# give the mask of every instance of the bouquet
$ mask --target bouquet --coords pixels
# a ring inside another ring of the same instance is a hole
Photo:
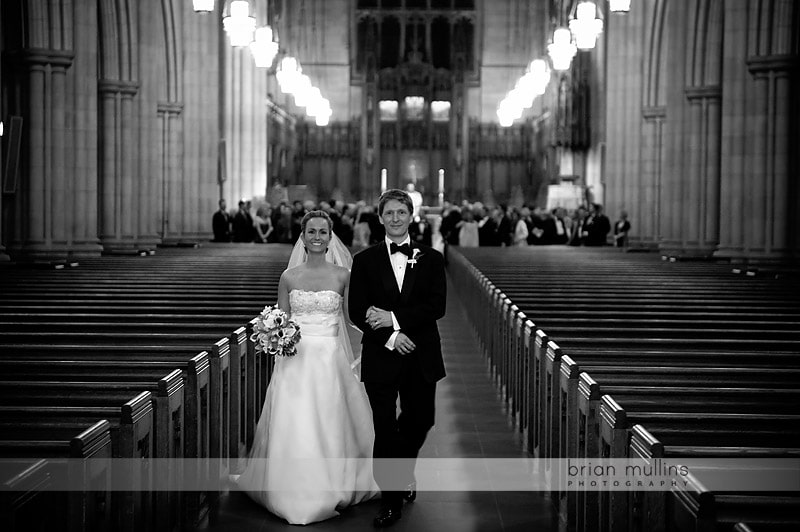
[[[257,319],[251,339],[255,344],[256,352],[263,352],[272,356],[293,356],[297,354],[296,344],[301,338],[299,325],[289,318],[285,312],[276,306],[266,306]]]

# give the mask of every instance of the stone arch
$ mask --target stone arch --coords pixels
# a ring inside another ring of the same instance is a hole
[[[722,56],[723,8],[721,0],[702,0],[696,4],[696,8],[691,21],[690,40],[694,45],[687,48],[690,55],[687,59],[687,86],[704,86],[719,85],[721,78]]]
[[[645,87],[644,92],[645,97],[644,106],[650,108],[664,105],[666,97],[665,92],[665,75],[667,48],[665,44],[665,31],[667,0],[656,0],[653,10],[650,27],[649,38],[645,59],[646,65]]]
[[[165,0],[161,2],[162,8],[166,66],[166,91],[167,101],[173,102],[181,100],[182,89],[181,84],[181,64],[180,60],[182,53],[181,29],[179,25],[181,18],[180,14],[181,0]]]
[[[31,0],[22,3],[27,10],[26,25],[28,32],[24,47],[31,48],[61,50],[71,50],[73,33],[71,13],[73,12],[73,0]]]
[[[138,27],[137,4],[128,0],[102,0],[98,3],[99,47],[99,75],[102,80],[134,81],[137,77],[136,73],[138,64]]]

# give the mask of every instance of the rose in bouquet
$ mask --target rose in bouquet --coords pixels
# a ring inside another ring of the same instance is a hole
[[[276,306],[266,306],[257,318],[251,339],[255,344],[256,351],[265,353],[272,356],[293,356],[297,354],[296,344],[300,339],[300,327],[282,310]]]

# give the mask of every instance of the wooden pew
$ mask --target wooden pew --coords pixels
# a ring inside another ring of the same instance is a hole
[[[800,523],[761,523],[753,524],[740,522],[734,525],[733,532],[795,532],[800,527]]]
[[[4,503],[15,518],[14,525],[19,530],[28,530],[25,513],[36,510],[47,511],[36,504],[31,507],[27,506],[28,500],[19,500],[22,493],[42,501],[56,502],[53,510],[56,516],[66,507],[65,522],[58,523],[58,527],[74,532],[112,530],[112,521],[110,513],[110,467],[109,460],[112,456],[109,422],[103,420],[89,426],[82,423],[67,423],[42,429],[25,428],[13,433],[5,432],[0,436],[0,452],[4,457],[31,458],[35,460],[34,469],[27,468],[17,475],[4,481],[5,487],[14,491]],[[65,482],[69,483],[70,490],[65,492],[51,492],[55,496],[39,495],[36,489],[45,489],[54,478],[59,487]],[[55,459],[68,458],[67,463]],[[42,458],[52,459],[41,463]]]
[[[690,485],[674,487],[670,492],[666,508],[668,518],[666,532],[714,532],[731,528],[737,523],[744,521],[751,525],[759,524],[768,527],[793,527],[795,531],[800,524],[800,497],[796,494],[788,495],[779,493],[761,492],[713,493],[703,485],[702,480],[690,474],[687,478]]]
[[[765,283],[743,285],[738,279],[709,281],[708,268],[669,269],[663,279],[660,272],[631,270],[630,264],[593,261],[591,270],[580,271],[579,267],[560,260],[545,262],[559,254],[532,255],[519,250],[508,250],[498,262],[495,250],[465,250],[449,254],[450,270],[461,295],[483,291],[483,295],[465,297],[469,315],[479,336],[487,338],[484,348],[506,396],[513,411],[518,386],[522,388],[530,406],[537,404],[527,416],[529,449],[539,456],[571,456],[571,448],[595,448],[600,440],[598,419],[601,391],[638,393],[640,408],[651,408],[658,388],[663,388],[662,404],[676,397],[679,413],[728,412],[782,412],[790,417],[795,412],[789,404],[798,397],[796,369],[800,368],[800,308],[797,289]],[[715,386],[677,386],[689,374],[704,373],[719,384],[737,386],[724,388],[721,397],[713,398]],[[518,364],[504,358],[516,353],[531,360],[526,381],[518,377]],[[645,379],[657,374],[652,360],[666,358],[679,367],[665,371],[652,383]],[[581,365],[580,369],[568,355],[564,366],[559,348],[548,353],[546,346],[554,338]],[[758,430],[747,440],[752,444],[775,431]],[[533,320],[524,327],[522,336],[515,319],[522,314]],[[616,378],[633,366],[644,366],[630,377]],[[493,267],[488,277],[479,271],[483,261]],[[579,372],[585,366],[602,382],[602,387],[588,374]],[[614,352],[628,352],[614,361],[604,356]],[[767,393],[777,399],[765,401],[755,395]],[[706,371],[707,366],[722,366],[728,369]],[[768,369],[779,367],[784,375],[776,375]],[[702,433],[699,443],[708,442],[709,434]],[[592,302],[580,301],[591,292]],[[523,349],[515,348],[515,342],[523,342]],[[538,347],[537,336],[546,338]],[[550,450],[544,442],[550,434]],[[626,395],[625,404],[635,405]],[[688,401],[680,398],[688,391]],[[577,432],[568,431],[577,424]]]
[[[114,529],[130,531],[151,529],[153,525],[152,482],[153,472],[146,468],[148,459],[153,458],[154,420],[151,392],[143,392],[120,406],[73,407],[56,405],[42,407],[18,406],[14,407],[0,406],[0,429],[6,434],[18,434],[28,427],[60,426],[66,421],[88,426],[105,419],[109,422],[113,458],[127,459],[124,467],[111,469],[115,479],[124,478],[131,491],[113,491],[112,496],[112,512],[114,516]],[[137,459],[143,461],[144,468],[131,467]]]
[[[0,513],[3,517],[4,530],[11,532],[25,532],[29,530],[56,530],[69,522],[69,512],[66,493],[54,491],[54,465],[45,459],[16,461],[4,459],[4,472],[7,476],[1,480],[3,484],[0,490]]]
[[[550,451],[557,456],[577,456],[577,435],[579,431],[577,420],[580,413],[578,406],[578,378],[581,372],[588,372],[596,382],[621,385],[642,382],[662,386],[689,385],[699,381],[722,388],[741,387],[755,387],[773,390],[780,389],[794,390],[800,378],[800,369],[775,366],[771,368],[741,366],[718,366],[706,367],[684,364],[684,359],[693,360],[700,356],[695,353],[677,354],[669,360],[670,365],[664,365],[656,360],[641,360],[637,363],[623,364],[613,356],[596,360],[594,365],[578,365],[568,356],[557,357],[555,353],[559,347],[553,341],[548,347],[548,360],[557,358],[561,359],[561,371],[549,376],[553,382],[548,384],[554,396],[550,401],[554,406],[550,414],[552,421],[549,436],[553,442],[551,449],[560,444],[559,453],[555,448]]]
[[[246,446],[245,437],[242,433],[242,415],[241,410],[248,397],[242,398],[241,393],[248,388],[247,380],[252,374],[247,372],[246,330],[240,327],[223,339],[216,342],[217,347],[211,348],[211,383],[214,402],[212,413],[225,406],[225,411],[220,410],[214,416],[214,422],[225,420],[224,424],[220,425],[224,434],[220,438],[212,437],[215,453],[236,458],[240,456]],[[156,362],[163,362],[177,368],[176,358],[180,361],[180,365],[185,365],[191,354],[197,353],[184,348],[175,353],[169,352],[168,348],[154,349],[132,349],[128,346],[120,353],[121,347],[109,347],[106,351],[92,354],[92,360],[107,358],[117,361],[124,356],[125,360],[138,359],[154,368]],[[0,365],[4,357],[12,357],[16,360],[23,358],[35,361],[53,357],[72,359],[78,356],[87,356],[89,351],[97,351],[100,346],[82,345],[62,345],[52,346],[46,351],[37,349],[35,344],[9,346],[0,352]],[[107,378],[98,367],[89,371],[103,379]],[[72,324],[71,330],[79,328],[80,324]],[[73,375],[80,377],[80,372],[76,369]],[[59,374],[68,379],[63,371],[59,369]],[[256,400],[251,394],[249,401]],[[121,374],[126,374],[126,370],[122,369]],[[221,450],[216,449],[219,444]]]
[[[155,421],[152,431],[154,435],[153,449],[155,458],[179,459],[185,457],[184,442],[188,442],[187,433],[192,426],[198,423],[197,401],[191,392],[184,397],[185,385],[181,371],[176,369],[159,379],[139,382],[90,381],[65,383],[57,381],[0,381],[0,406],[9,408],[40,406],[58,414],[60,407],[76,410],[100,407],[118,407],[132,396],[144,392],[151,392],[154,403]],[[157,523],[165,529],[174,529],[180,522],[181,498],[174,492],[157,490],[155,494],[155,514]],[[198,355],[189,366],[188,390],[207,388],[207,356]],[[164,469],[154,471],[154,482],[163,485],[175,483],[181,471]],[[68,419],[73,417],[73,411],[67,410],[64,415]]]
[[[629,399],[637,401],[649,401],[654,405],[672,404],[678,405],[682,402],[687,405],[706,404],[718,411],[718,405],[731,400],[739,401],[744,407],[765,404],[764,409],[776,404],[796,404],[798,390],[774,390],[762,388],[718,388],[706,386],[642,386],[639,382],[627,384],[623,383],[617,386],[603,386],[604,392],[624,402]],[[600,407],[601,392],[600,387],[588,373],[581,373],[578,384],[578,458],[588,458],[599,457]],[[577,491],[577,511],[584,512],[586,508],[598,508],[597,492],[588,492]],[[596,512],[590,512],[589,516],[583,517],[583,512],[571,519],[576,524],[577,530],[593,531],[597,529]],[[695,435],[691,434],[694,444],[699,442]],[[749,443],[759,443],[758,436]],[[772,400],[763,399],[769,396],[773,396]]]
[[[591,372],[584,380],[583,404],[579,404],[578,365],[565,354],[561,359],[560,382],[547,383],[554,395],[548,399],[552,409],[547,415],[547,439],[549,456],[555,458],[600,456],[601,443],[599,420],[597,413],[599,398],[604,386],[598,387],[592,376],[602,379],[612,375],[623,404],[635,409],[653,410],[658,409],[667,412],[681,412],[800,413],[797,403],[800,399],[800,390],[787,389],[785,393],[773,401],[764,398],[779,385],[794,381],[791,372],[779,371],[780,378],[772,371],[761,368],[734,367],[696,368],[649,366],[592,366],[588,368]],[[552,497],[564,519],[578,527],[584,526],[583,504],[594,505],[596,493],[554,492]],[[702,396],[686,397],[672,390],[677,386],[692,387],[694,382],[722,387],[712,389]],[[759,394],[741,394],[739,389],[729,390],[731,386],[745,386],[758,389]],[[652,387],[647,390],[626,390],[626,386],[634,386],[640,382],[648,382]],[[551,342],[548,351],[549,359],[553,358],[553,349],[558,347]]]
[[[741,442],[735,437],[721,439],[718,446],[698,445],[695,437],[690,433],[666,434],[659,438],[641,425],[632,426],[629,450],[629,457],[641,459],[647,465],[658,459],[703,458],[800,458],[800,447],[786,447],[783,440],[769,439],[763,443],[767,446],[754,446],[760,442],[754,441],[747,445],[734,445]],[[630,532],[650,530],[664,530],[666,525],[665,511],[667,498],[665,492],[634,492],[629,493],[628,522]]]
[[[629,447],[629,431],[634,424],[642,424],[656,434],[673,434],[677,432],[690,432],[699,447],[708,446],[724,446],[729,443],[751,446],[755,444],[772,441],[782,441],[782,447],[800,447],[800,413],[755,413],[675,412],[626,410],[610,396],[603,396],[600,411],[599,456],[605,458],[626,458]],[[601,529],[606,522],[613,530],[627,530],[628,492],[613,492],[601,494],[599,508]]]
[[[243,315],[235,323],[242,323],[267,303],[275,300],[274,291],[286,257],[279,258],[272,276],[268,273],[271,261],[257,261],[246,257],[254,277],[238,276],[235,284],[226,279],[218,281],[221,264],[230,275],[232,264],[242,257],[219,257],[211,269],[212,274],[203,276],[193,264],[187,272],[187,262],[180,255],[174,263],[180,266],[176,273],[184,279],[179,289],[174,276],[161,283],[153,274],[155,268],[147,266],[131,274],[127,271],[107,273],[109,264],[119,265],[120,261],[87,261],[88,268],[67,272],[59,278],[34,273],[35,282],[17,282],[9,277],[30,279],[30,272],[15,272],[0,283],[3,295],[0,299],[0,327],[12,329],[8,335],[0,334],[0,357],[6,356],[10,348],[21,354],[69,359],[65,353],[99,359],[130,356],[135,361],[142,350],[153,352],[145,358],[170,360],[177,356],[187,359],[196,354],[200,347],[208,348],[215,379],[208,397],[199,400],[200,408],[215,416],[221,433],[218,439],[210,426],[199,430],[197,448],[221,458],[243,454],[252,435],[256,415],[260,413],[261,401],[255,402],[255,359],[245,340],[246,330],[242,328],[229,337],[230,346],[211,346],[211,341],[195,344],[198,330],[207,336],[211,327],[230,329],[236,311]],[[159,336],[176,332],[187,337],[173,346]],[[94,335],[72,334],[83,326],[93,329]],[[54,337],[62,337],[58,355],[52,351]],[[50,339],[37,333],[37,328],[53,332]],[[28,345],[16,346],[13,340],[25,338]],[[86,376],[74,372],[72,376],[86,380]],[[200,269],[208,267],[208,262],[201,260]],[[90,380],[103,380],[103,376],[92,376]],[[136,379],[132,373],[121,380]],[[204,442],[203,429],[208,437],[208,444]],[[147,346],[148,342],[158,342],[158,346]],[[177,323],[175,328],[162,323]],[[249,427],[245,417],[252,419]],[[65,317],[77,312],[79,316]],[[183,423],[188,432],[192,428]],[[174,319],[163,319],[166,314]]]

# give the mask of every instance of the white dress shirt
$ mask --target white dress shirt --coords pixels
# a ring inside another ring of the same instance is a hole
[[[387,237],[385,239],[386,250],[389,256],[392,267],[393,273],[395,277],[399,291],[402,291],[403,282],[407,264],[408,257],[404,254],[399,252],[392,254],[390,251],[390,245],[394,242]],[[400,331],[400,326],[393,312],[390,312],[393,324],[394,331],[384,346],[394,351],[396,339]],[[409,236],[407,236],[399,245],[407,244],[410,246],[411,241]]]

